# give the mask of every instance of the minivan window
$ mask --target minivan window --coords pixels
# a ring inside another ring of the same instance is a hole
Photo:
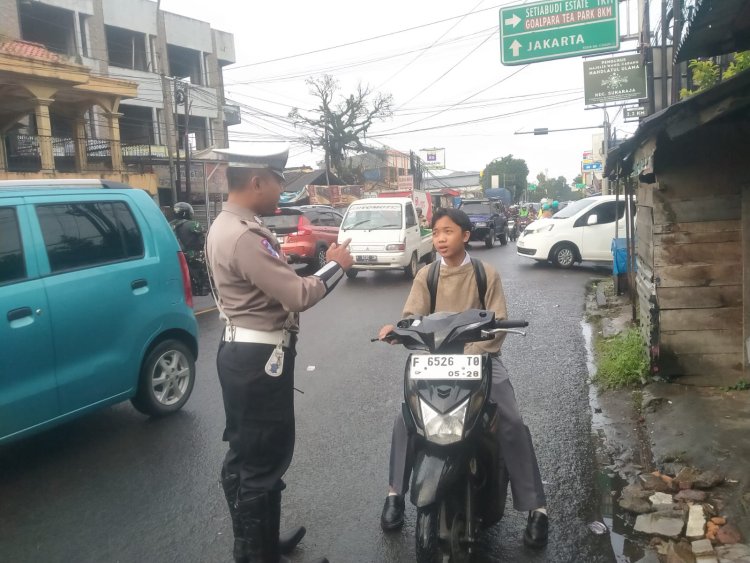
[[[38,205],[36,209],[49,260],[52,273],[131,259],[143,256],[143,238],[128,205],[123,202],[87,202],[78,203]]]
[[[0,208],[0,285],[21,280],[26,278],[26,272],[24,256],[21,242],[18,222],[15,209],[10,207]]]
[[[586,198],[581,200],[574,202],[568,205],[563,209],[556,213],[553,217],[553,219],[566,219],[572,217],[589,206],[597,201],[596,199],[592,198]]]
[[[406,227],[408,228],[417,226],[417,222],[416,215],[414,209],[412,205],[407,205],[406,210]]]
[[[389,229],[400,229],[402,226],[402,204],[360,204],[362,205],[352,206],[347,213],[341,228],[344,230],[366,230]]]

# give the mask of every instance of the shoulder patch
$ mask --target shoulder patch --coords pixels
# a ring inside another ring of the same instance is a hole
[[[279,254],[267,238],[261,237],[261,243],[267,252],[276,258],[280,258]]]

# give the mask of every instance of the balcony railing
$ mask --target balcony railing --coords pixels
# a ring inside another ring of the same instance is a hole
[[[8,171],[19,172],[33,172],[41,170],[41,141],[42,137],[33,135],[10,134],[2,138],[6,151],[6,166]],[[52,151],[55,162],[55,170],[67,172],[76,171],[76,157],[77,143],[74,137],[51,137]],[[112,168],[110,140],[86,137],[85,142],[87,169],[95,170]]]

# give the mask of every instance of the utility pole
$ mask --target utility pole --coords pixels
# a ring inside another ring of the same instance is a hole
[[[176,151],[176,140],[174,128],[172,93],[166,71],[167,64],[166,29],[163,14],[160,8],[161,4],[161,0],[157,0],[156,6],[157,28],[156,55],[162,90],[163,112],[166,134],[166,138],[169,166],[170,188],[174,201],[177,201],[177,187],[175,183],[175,168],[173,155]]]
[[[607,159],[610,141],[610,124],[607,111],[608,110],[604,109],[603,148],[603,156],[606,166],[606,159]],[[609,187],[609,179],[603,175],[602,182],[602,195],[609,195],[610,192]]]
[[[653,59],[653,49],[651,43],[650,18],[650,0],[642,0],[641,12],[642,16],[641,45],[647,78],[648,114],[652,115],[655,111],[654,72]]]
[[[668,97],[669,93],[668,86],[668,67],[667,44],[667,38],[669,31],[669,24],[668,19],[667,0],[662,0],[661,13],[662,26],[661,31],[662,38],[661,53],[661,109],[666,109],[669,105],[669,101]]]
[[[191,195],[191,154],[189,125],[190,119],[190,82],[184,82],[184,104],[185,134],[184,139],[185,153],[185,164],[186,168],[185,173],[186,199],[189,203]]]
[[[682,37],[683,15],[682,0],[673,0],[673,51],[675,53]],[[682,76],[681,63],[674,63],[672,74],[672,104],[678,101],[681,88],[681,80]]]
[[[180,132],[179,119],[179,112],[178,107],[180,104],[181,90],[178,89],[178,82],[175,78],[174,82],[175,106],[174,120],[175,120],[177,130],[176,151],[176,181],[177,185],[176,190],[178,199],[181,199],[182,193],[181,164],[180,161],[180,143],[183,138]]]

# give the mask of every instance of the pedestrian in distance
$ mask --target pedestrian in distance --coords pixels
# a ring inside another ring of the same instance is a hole
[[[229,195],[227,202],[209,230],[206,250],[217,306],[225,325],[217,356],[217,368],[222,391],[226,422],[223,438],[230,445],[221,469],[220,479],[232,520],[234,536],[234,561],[238,563],[289,563],[284,555],[294,549],[306,532],[302,526],[280,537],[281,491],[286,487],[282,479],[291,462],[295,442],[294,385],[295,349],[299,327],[299,313],[313,306],[330,293],[353,263],[347,243],[332,245],[327,254],[328,264],[312,276],[301,278],[287,262],[275,235],[264,225],[260,217],[276,212],[282,189],[283,174],[289,150],[269,155],[245,155],[226,150],[217,150],[228,162],[227,176]]]
[[[515,509],[528,513],[527,525],[523,537],[524,544],[535,549],[546,545],[548,534],[548,520],[545,494],[530,433],[521,416],[510,379],[501,359],[500,351],[504,338],[498,335],[494,340],[467,344],[466,354],[490,353],[493,372],[490,399],[497,404],[500,420],[498,438],[509,475]],[[506,301],[499,274],[491,265],[481,262],[475,266],[465,248],[472,229],[471,221],[462,210],[444,209],[434,213],[432,220],[434,246],[440,255],[439,278],[435,298],[435,312],[461,312],[471,309],[485,309],[493,311],[497,320],[507,319]],[[389,490],[381,515],[381,526],[384,531],[398,530],[404,523],[405,496],[411,471],[409,449],[410,436],[402,414],[398,414],[393,429],[389,473]],[[430,315],[432,301],[428,281],[428,269],[424,268],[416,276],[402,313],[402,319],[414,315]],[[478,266],[484,269],[487,282],[484,300],[480,297],[476,270]],[[395,326],[387,325],[380,330],[379,338],[384,341]]]

